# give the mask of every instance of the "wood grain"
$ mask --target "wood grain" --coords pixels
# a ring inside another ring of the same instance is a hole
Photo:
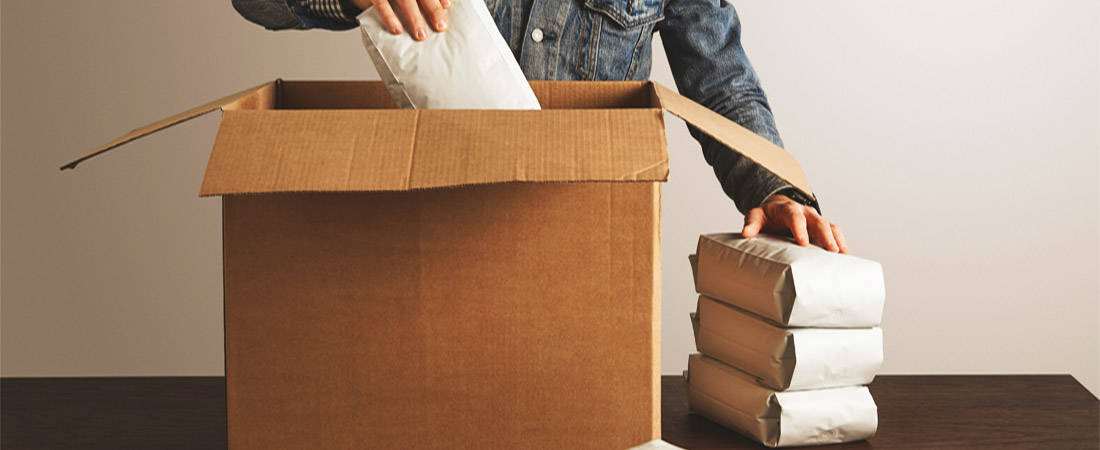
[[[1069,375],[984,376],[879,376],[870,387],[881,412],[879,432],[870,441],[826,447],[832,450],[855,448],[924,448],[1095,449],[1100,447],[1100,401]],[[155,377],[147,378],[5,378],[0,381],[0,447],[7,449],[120,449],[124,448],[191,449],[224,448],[226,443],[224,381],[221,377]],[[663,439],[688,449],[759,449],[763,447],[688,411],[681,377],[663,377]]]
[[[1100,417],[1097,399],[1069,375],[976,376],[879,376],[869,387],[879,409],[879,429],[875,437],[865,442],[829,446],[829,450],[856,448],[929,448],[940,449],[963,448],[1078,448],[1097,449],[1100,444]],[[678,377],[663,377],[663,439],[680,446],[691,449],[761,449],[759,445],[700,416],[689,414],[682,380]]]

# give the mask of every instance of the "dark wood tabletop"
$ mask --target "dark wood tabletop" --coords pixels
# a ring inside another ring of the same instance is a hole
[[[869,388],[879,410],[878,433],[869,441],[829,446],[829,450],[856,448],[925,448],[930,449],[969,448],[1023,448],[1032,449],[1077,448],[1097,449],[1100,444],[1100,416],[1098,399],[1069,375],[979,376],[877,376]],[[764,448],[706,419],[689,413],[682,380],[678,377],[664,377],[662,404],[664,440],[689,449],[759,449]]]
[[[826,447],[830,449],[863,448],[1099,448],[1100,412],[1098,399],[1069,375],[1021,376],[878,376],[870,388],[879,408],[879,433],[869,441]],[[7,378],[0,380],[0,447],[7,449],[147,448],[152,449],[185,449],[224,448],[226,440],[224,383],[221,377],[158,377],[150,378]],[[704,418],[688,413],[681,377],[663,377],[663,439],[687,449],[757,449],[764,448]]]

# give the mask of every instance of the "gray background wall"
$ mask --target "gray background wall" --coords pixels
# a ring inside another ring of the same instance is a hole
[[[745,27],[744,43],[765,83],[788,148],[801,160],[823,202],[825,214],[844,228],[855,253],[884,263],[887,279],[885,373],[1071,373],[1096,393],[1100,388],[1098,226],[1099,23],[1096,1],[862,0],[805,2],[737,2]],[[7,0],[2,3],[2,262],[2,375],[7,376],[209,375],[223,373],[219,203],[195,197],[218,121],[217,113],[142,140],[73,172],[57,172],[59,164],[136,126],[233,91],[271,79],[376,79],[355,32],[268,32],[243,21],[225,1],[190,2],[134,0],[48,2]],[[686,259],[699,233],[738,229],[742,219],[725,197],[681,122],[669,118],[672,176],[664,191],[664,259],[663,370],[678,374],[692,349],[687,313],[695,304]],[[662,54],[655,60],[654,79],[673,85]]]

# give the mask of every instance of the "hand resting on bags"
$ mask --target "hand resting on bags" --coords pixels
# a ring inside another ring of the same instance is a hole
[[[832,252],[848,254],[849,250],[844,237],[839,227],[817,213],[815,209],[801,204],[779,193],[770,197],[761,205],[749,211],[745,218],[745,223],[741,234],[748,239],[762,232],[793,236],[798,245],[807,246],[813,244]]]

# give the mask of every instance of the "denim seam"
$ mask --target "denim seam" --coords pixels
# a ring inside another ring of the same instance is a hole
[[[634,47],[630,62],[628,65],[628,69],[625,78],[628,79],[632,79],[636,72],[638,64],[638,59],[641,48],[647,34],[650,33],[652,28],[648,26],[643,26],[639,33],[638,38]]]
[[[561,46],[565,28],[568,24],[568,20],[571,10],[571,4],[568,2],[563,2],[557,13],[557,23],[563,24],[563,28],[555,33],[557,34],[554,40],[553,49],[550,53],[549,76],[550,79],[558,79],[558,73],[561,57]]]
[[[593,29],[592,29],[593,43],[590,56],[590,73],[591,77],[590,80],[594,80],[598,69],[597,65],[599,53],[600,37],[601,37],[603,20],[599,17],[594,17],[593,20]]]
[[[585,51],[587,48],[590,53],[590,45],[577,45],[577,71],[584,79],[591,80],[587,66],[588,56]],[[582,10],[580,12],[581,18],[579,37],[583,40],[586,36],[585,32],[588,27],[589,29],[592,14],[586,11]],[[591,38],[589,37],[588,42],[584,44],[591,44]]]

